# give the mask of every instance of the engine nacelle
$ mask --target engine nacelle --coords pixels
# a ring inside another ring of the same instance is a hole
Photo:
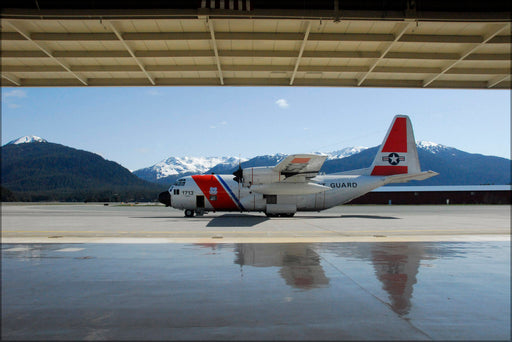
[[[252,185],[266,184],[273,183],[281,181],[286,178],[278,172],[274,171],[274,167],[254,167],[252,168],[247,168],[243,169],[243,186],[248,187]]]

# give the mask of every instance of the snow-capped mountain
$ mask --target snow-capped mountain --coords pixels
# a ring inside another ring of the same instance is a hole
[[[449,148],[447,146],[428,141],[417,141],[416,144],[418,149],[422,149],[430,152],[434,154],[435,154],[443,150],[445,150]]]
[[[417,141],[418,153],[422,170],[433,170],[441,174],[437,177],[424,181],[421,185],[452,185],[475,184],[510,184],[510,160],[503,158],[467,153],[448,146],[426,141]],[[171,184],[180,177],[196,173],[230,174],[236,170],[239,162],[236,157],[195,158],[170,158],[151,167],[135,171],[134,174],[145,180],[167,185]],[[359,146],[349,147],[328,153],[320,153],[328,156],[320,171],[328,174],[330,173],[369,167],[374,159],[379,146],[369,148]],[[288,155],[280,153],[272,155],[264,155],[241,160],[241,168],[264,166],[275,166]]]
[[[285,158],[288,155],[281,153],[277,153],[272,155],[265,155],[259,156],[249,159],[245,158],[227,157],[171,157],[160,162],[152,166],[134,171],[133,173],[144,180],[166,184],[174,182],[178,178],[185,175],[194,174],[214,173],[219,174],[231,173],[233,169],[236,169],[241,162],[243,167],[251,167],[275,165]],[[334,160],[346,157],[364,151],[367,147],[358,146],[354,147],[349,147],[328,153],[318,153],[327,155],[329,160]]]
[[[158,181],[164,178],[166,179],[172,176],[175,176],[187,174],[200,174],[208,171],[217,166],[222,166],[229,169],[236,167],[239,162],[239,158],[233,157],[171,157],[152,166],[134,171],[134,174],[144,179],[154,181]],[[247,159],[242,158],[241,161],[246,161]]]
[[[160,178],[172,175],[187,173],[203,173],[219,164],[238,165],[238,159],[233,157],[171,157],[158,163],[151,167],[153,169],[157,172],[157,179]]]
[[[17,139],[13,140],[6,144],[7,145],[14,144],[14,145],[26,143],[32,143],[36,142],[43,143],[47,143],[47,140],[37,136],[25,136]]]
[[[360,146],[356,146],[352,147],[348,147],[335,151],[327,153],[326,153],[328,156],[327,160],[331,160],[344,158],[361,152],[367,149],[368,149],[368,147]]]
[[[368,149],[368,147],[360,146],[356,146],[352,147],[348,147],[335,151],[326,153],[328,156],[327,160],[333,160],[345,158],[361,152]],[[449,149],[449,147],[444,145],[433,142],[427,141],[417,141],[416,143],[418,149],[422,149],[430,152],[434,154],[444,150]]]
[[[326,153],[328,156],[327,160],[332,160],[345,158],[361,152],[370,148],[362,146],[355,146],[353,147],[348,147],[335,151]],[[433,142],[427,141],[417,141],[416,144],[418,149],[420,149],[431,152],[433,154],[449,149],[449,147],[444,145]]]

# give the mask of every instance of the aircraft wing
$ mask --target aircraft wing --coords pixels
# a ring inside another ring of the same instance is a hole
[[[327,157],[326,155],[306,154],[295,154],[287,157],[274,167],[275,171],[280,173],[286,177],[288,181],[294,180],[298,181],[302,179],[304,181],[311,178],[315,177],[318,173],[320,169],[325,161]]]

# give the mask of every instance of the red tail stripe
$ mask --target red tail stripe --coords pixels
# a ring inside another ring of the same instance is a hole
[[[397,118],[395,121],[382,150],[382,152],[396,152],[401,153],[399,152],[406,153],[407,151],[407,123],[406,118]]]
[[[397,174],[404,174],[408,173],[408,167],[406,166],[375,166],[372,171],[371,175],[374,176],[385,176]]]

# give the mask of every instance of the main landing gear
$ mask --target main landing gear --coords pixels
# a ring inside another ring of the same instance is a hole
[[[203,216],[205,213],[205,211],[201,209],[197,210],[186,209],[184,212],[185,216],[188,217],[193,217],[195,213],[198,216]]]
[[[267,217],[293,217],[295,213],[285,213],[277,214],[269,213],[265,213]]]

